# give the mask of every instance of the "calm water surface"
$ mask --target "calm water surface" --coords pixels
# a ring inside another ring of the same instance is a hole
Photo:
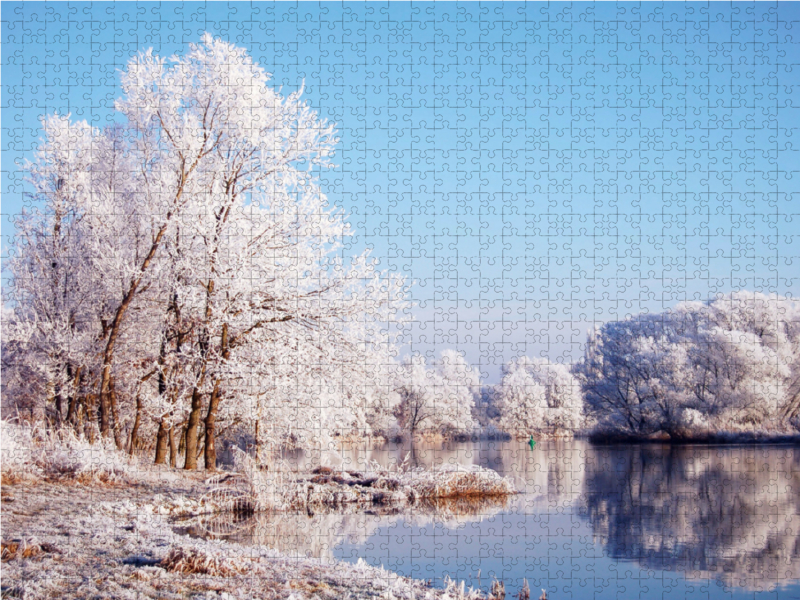
[[[442,463],[479,464],[513,478],[522,493],[505,502],[441,502],[437,506],[389,515],[262,515],[234,525],[217,526],[218,534],[246,543],[265,544],[289,553],[355,562],[361,558],[374,565],[441,585],[446,575],[486,589],[494,577],[504,580],[507,591],[515,594],[526,578],[536,598],[544,587],[550,599],[737,598],[800,598],[800,448],[784,446],[594,446],[583,440],[539,442],[533,451],[523,442],[486,441],[429,445],[390,445],[379,449],[349,448],[330,462],[344,461],[343,468],[365,470],[371,460],[387,466],[408,456],[413,465],[429,467]],[[289,457],[295,465],[319,464],[320,457],[300,454]]]

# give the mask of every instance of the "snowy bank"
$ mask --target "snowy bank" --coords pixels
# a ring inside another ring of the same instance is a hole
[[[284,599],[337,598],[450,599],[478,599],[484,596],[451,582],[446,589],[433,589],[424,582],[407,578],[363,563],[350,564],[310,558],[288,557],[263,546],[247,546],[223,541],[188,538],[173,531],[171,516],[143,509],[154,504],[156,497],[187,493],[186,479],[181,486],[152,480],[122,488],[50,483],[3,485],[3,597],[16,598],[171,598],[221,599],[245,598]]]
[[[443,590],[361,562],[354,564],[287,554],[263,545],[248,546],[223,540],[190,538],[175,527],[176,518],[264,508],[322,507],[326,510],[371,510],[396,503],[395,510],[412,505],[417,509],[437,508],[453,515],[466,511],[485,513],[486,506],[471,505],[486,500],[500,503],[515,491],[510,482],[489,469],[448,467],[429,472],[401,467],[389,470],[374,466],[368,474],[319,468],[316,472],[300,476],[257,468],[243,462],[238,473],[222,473],[209,479],[206,474],[145,465],[112,449],[7,423],[2,423],[2,549],[4,598],[283,598],[297,600],[309,598],[478,599],[484,596],[451,580]]]

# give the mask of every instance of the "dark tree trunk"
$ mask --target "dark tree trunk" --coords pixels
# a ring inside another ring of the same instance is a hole
[[[77,399],[77,394],[71,394],[68,399],[68,404],[66,421],[69,423],[74,423],[76,419]]]
[[[83,367],[79,365],[73,377],[73,382],[68,399],[68,404],[66,421],[74,426],[77,432],[79,428],[80,415],[79,414],[81,402],[85,404],[85,400],[81,395],[81,387],[84,381]]]
[[[94,413],[95,398],[94,394],[86,394],[84,402],[84,405],[86,413],[86,428],[88,431],[88,437],[91,444],[95,443],[94,426],[94,422],[95,418]]]
[[[201,418],[202,402],[202,395],[196,386],[192,393],[192,398],[191,411],[189,415],[187,427],[185,433],[186,442],[185,443],[185,464],[184,468],[193,470],[197,468],[198,443],[199,439],[199,427]]]
[[[221,388],[222,384],[221,378],[217,377],[214,386],[209,403],[209,407],[205,422],[205,466],[206,470],[212,471],[216,470],[216,454],[215,441],[216,429],[215,431],[217,413],[222,394]],[[228,334],[228,326],[225,322],[222,327],[220,346],[221,351],[220,354],[223,361],[228,361],[230,357],[230,352]]]
[[[59,426],[61,425],[63,418],[63,413],[62,409],[63,403],[63,397],[60,391],[56,395],[54,399],[55,409],[56,425]]]
[[[160,421],[157,436],[156,447],[155,464],[167,464],[167,457],[169,430],[166,420],[166,416]]]
[[[220,398],[220,394],[219,390],[220,382],[217,381],[210,397],[209,408],[205,421],[205,469],[209,471],[216,471],[216,457],[215,440],[216,416]]]
[[[177,445],[174,433],[174,427],[170,427],[168,433],[168,437],[170,453],[170,467],[175,468],[177,464]]]
[[[179,455],[185,455],[186,441],[186,430],[185,426],[182,430],[182,431],[178,448],[178,451]]]
[[[104,423],[108,426],[107,409],[107,404],[104,403],[102,395],[98,396],[92,395],[91,400],[92,406],[97,409],[97,424],[102,436],[103,434]]]
[[[109,392],[108,396],[109,400],[109,406],[111,411],[111,415],[113,419],[113,433],[116,446],[118,450],[123,450],[124,446],[122,439],[121,425],[118,412],[116,391],[115,388],[115,381],[113,377],[109,380]]]
[[[136,399],[136,410],[135,419],[131,430],[129,448],[129,455],[134,455],[138,440],[138,433],[141,421],[141,417],[142,403],[140,394],[137,394]]]

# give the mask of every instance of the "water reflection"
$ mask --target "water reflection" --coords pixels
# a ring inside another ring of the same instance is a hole
[[[420,445],[394,444],[376,448],[350,446],[335,455],[339,467],[366,472],[373,461],[388,467],[408,458],[409,466],[429,468],[448,463],[488,467],[512,478],[523,493],[504,501],[441,502],[405,512],[295,515],[258,515],[245,522],[224,522],[224,517],[190,524],[192,535],[221,536],[247,544],[265,544],[286,554],[350,560],[364,559],[408,575],[441,582],[445,574],[477,584],[476,574],[480,569],[484,588],[493,574],[503,579],[512,595],[525,577],[535,588],[544,587],[560,598],[602,598],[671,596],[675,597],[730,598],[743,593],[750,599],[778,586],[800,597],[800,448],[773,446],[642,446],[598,447],[576,440],[540,442],[532,452],[525,442],[490,441]],[[300,452],[285,456],[292,469],[306,469],[320,464],[320,456]],[[717,581],[718,586],[696,585],[700,580]]]
[[[691,579],[713,578],[733,587],[760,590],[800,577],[800,449],[786,447],[635,446],[623,448],[593,449],[587,456],[585,486],[579,513],[588,518],[595,539],[612,558],[634,560],[644,568],[680,571]]]
[[[588,442],[580,440],[567,441],[558,440],[541,443],[532,451],[525,441],[483,441],[469,442],[447,442],[428,444],[406,442],[373,447],[350,445],[343,447],[335,456],[336,460],[329,460],[335,467],[358,471],[369,471],[371,463],[377,463],[384,467],[394,467],[405,462],[408,467],[430,469],[446,464],[477,465],[495,470],[513,479],[521,491],[533,497],[558,503],[570,502],[581,493],[584,475],[584,455],[589,446]],[[306,471],[320,464],[320,453],[297,450],[285,453],[283,457],[293,469]]]
[[[360,507],[352,507],[352,514],[342,514],[342,509],[312,513],[261,513],[244,515],[231,513],[215,514],[180,520],[175,529],[179,533],[207,539],[223,539],[245,545],[259,545],[269,547],[291,557],[309,557],[333,560],[335,547],[345,542],[357,546],[362,545],[381,528],[392,527],[402,520],[406,526],[424,527],[431,525],[444,528],[456,528],[465,523],[477,522],[502,512],[509,504],[508,498],[447,498],[420,502],[414,506],[413,514],[402,514],[397,509],[387,508],[366,512]]]

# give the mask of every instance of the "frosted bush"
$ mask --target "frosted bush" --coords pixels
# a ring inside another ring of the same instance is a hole
[[[31,432],[31,428],[23,428],[7,421],[0,421],[0,453],[2,468],[3,472],[20,471],[24,466],[32,464],[31,455],[31,449],[33,444]]]
[[[109,439],[92,444],[83,438],[77,436],[70,430],[54,431],[35,426],[17,424],[1,420],[0,431],[2,435],[2,468],[4,479],[19,479],[44,477],[53,480],[73,479],[83,483],[96,482],[108,483],[125,481],[128,474],[142,468],[137,460],[117,450]]]
[[[268,510],[285,508],[285,494],[294,487],[294,483],[291,479],[290,470],[279,461],[274,459],[267,462],[258,462],[245,452],[237,450],[234,458],[236,471],[243,481],[254,510]]]
[[[681,424],[686,428],[691,430],[708,429],[708,422],[704,414],[695,409],[683,409],[681,417]]]

